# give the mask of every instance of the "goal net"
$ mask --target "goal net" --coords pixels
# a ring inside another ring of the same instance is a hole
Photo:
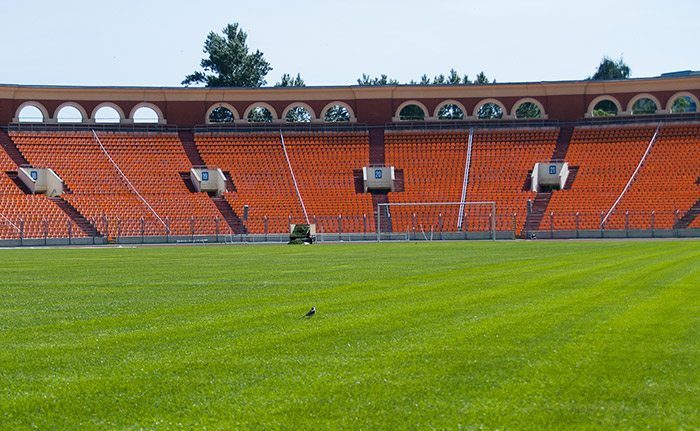
[[[384,203],[378,204],[376,221],[377,231],[377,240],[434,240],[457,239],[496,239],[496,202],[436,202],[434,203]]]

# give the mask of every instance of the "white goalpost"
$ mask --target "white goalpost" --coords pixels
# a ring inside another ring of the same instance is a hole
[[[460,201],[462,202],[426,202],[404,203],[381,203],[377,205],[376,223],[377,237],[378,242],[382,240],[382,235],[387,239],[425,240],[446,239],[475,239],[479,238],[496,240],[496,203],[492,201],[480,202]]]

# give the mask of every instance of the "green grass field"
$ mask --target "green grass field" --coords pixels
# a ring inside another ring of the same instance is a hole
[[[0,250],[0,429],[84,430],[93,429],[573,429],[700,429],[700,241],[607,242],[497,242],[284,246],[179,247],[88,249]],[[311,319],[300,318],[314,304],[319,312]]]

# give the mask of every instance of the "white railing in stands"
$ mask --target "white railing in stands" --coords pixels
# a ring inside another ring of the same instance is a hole
[[[603,228],[608,219],[614,211],[617,206],[622,199],[625,194],[631,186],[637,174],[641,168],[644,162],[651,150],[654,144],[660,129],[662,123],[660,121],[647,147],[645,152],[639,162],[636,168],[629,179],[626,185],[601,222],[601,228]]]
[[[118,172],[122,177],[126,183],[152,213],[153,213],[157,220],[161,222],[167,231],[169,229],[167,224],[158,214],[143,196],[139,192],[133,185],[118,165],[113,159],[103,145],[96,132],[92,130],[93,135],[96,141],[101,149],[109,160],[114,166]]]
[[[20,233],[22,232],[20,228],[7,217],[4,214],[0,213],[0,218],[1,218],[6,222],[9,224],[16,230]]]
[[[469,131],[468,144],[467,155],[465,165],[463,183],[461,197],[460,202],[465,202],[469,178],[471,159],[473,139],[473,128],[470,128]],[[459,210],[457,225],[458,232],[462,230],[463,219],[465,206],[461,203]]]
[[[296,178],[288,155],[284,139],[283,133],[280,129],[280,135],[281,143],[285,157],[287,162],[297,195],[301,205],[305,219],[307,224],[309,224],[309,220],[308,216],[302,196],[300,192]]]

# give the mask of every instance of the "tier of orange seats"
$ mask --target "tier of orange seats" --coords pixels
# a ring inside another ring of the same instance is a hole
[[[221,215],[207,195],[189,192],[179,173],[189,171],[191,165],[176,133],[99,132],[101,143],[131,183],[131,187],[96,142],[91,132],[10,132],[13,141],[32,165],[53,168],[70,189],[62,196],[107,236],[166,235],[166,224],[171,235],[227,233],[228,225],[220,222]],[[371,194],[355,193],[353,171],[369,164],[369,138],[367,132],[289,132],[284,135],[289,158],[310,220],[316,223],[320,232],[337,232],[341,227],[337,217],[342,215],[342,232],[370,232],[375,230]],[[553,192],[541,229],[600,229],[601,214],[608,211],[622,191],[646,149],[657,125],[576,127],[565,157],[570,166],[579,166],[572,189]],[[240,217],[246,204],[250,208],[247,230],[252,233],[284,233],[290,223],[304,222],[304,216],[278,133],[196,133],[196,144],[207,165],[230,172],[235,187],[224,196]],[[633,183],[606,224],[606,229],[649,229],[653,210],[655,229],[668,229],[700,199],[700,124],[687,123],[663,125],[652,149]],[[497,230],[518,232],[524,227],[527,201],[536,195],[524,188],[528,173],[536,163],[548,160],[555,150],[558,128],[475,130],[466,201],[496,201]],[[385,136],[385,163],[403,171],[404,192],[390,192],[389,202],[458,202],[461,197],[469,131],[386,131]],[[44,195],[25,195],[5,173],[18,168],[4,150],[0,154],[0,238],[17,238],[20,220],[26,237],[68,237],[69,217]],[[457,231],[458,206],[418,207],[392,207],[392,230]],[[487,230],[492,222],[490,206],[466,207],[462,228],[473,232]],[[84,232],[72,226],[72,236],[84,236]],[[700,217],[689,226],[700,228]]]
[[[570,165],[579,167],[572,189],[554,192],[547,211],[553,214],[553,229],[558,230],[585,229],[599,229],[603,218],[621,194],[643,156],[656,130],[655,126],[617,126],[613,127],[580,127],[575,129],[566,158]],[[698,185],[694,183],[700,169],[700,125],[677,126],[663,125],[656,141],[635,179],[605,224],[605,229],[650,229],[652,225],[651,211],[654,211],[654,228],[672,229],[677,217],[682,216],[700,196]],[[546,217],[541,227],[548,229],[550,223]],[[674,215],[677,209],[680,216]]]
[[[496,230],[520,230],[525,221],[527,200],[535,195],[523,189],[528,173],[535,163],[549,159],[553,153],[558,133],[558,129],[539,129],[487,130],[474,131],[469,181],[465,201],[496,202]],[[461,198],[468,147],[468,131],[432,132],[401,131],[386,133],[386,163],[404,171],[404,192],[390,192],[390,202],[459,202]],[[457,230],[459,207],[453,206],[392,207],[392,227],[396,232],[416,229],[452,231]],[[491,206],[466,206],[462,230],[477,231],[488,230],[491,225]]]
[[[7,175],[6,171],[17,171],[18,168],[4,150],[0,149],[0,238],[40,238],[68,237],[69,235],[75,237],[85,236],[82,230],[73,225],[69,227],[71,223],[70,218],[55,204],[44,195],[28,195],[18,188],[11,178]]]
[[[188,172],[191,166],[177,135],[170,133],[98,133],[100,141],[125,176],[121,174],[100,147],[91,132],[44,132],[40,133],[14,132],[10,136],[31,164],[51,167],[73,192],[64,194],[64,198],[94,224],[101,233],[110,236],[167,235],[212,234],[216,229],[216,219],[222,217],[206,194],[190,193],[180,176],[179,172]],[[129,186],[124,176],[130,181],[133,188]]]
[[[289,223],[304,223],[303,211],[281,143],[280,135],[267,133],[232,134],[196,134],[196,142],[200,153],[208,166],[216,166],[230,173],[236,189],[224,194],[234,211],[241,215],[245,204],[249,206],[248,231],[252,233],[287,233]],[[317,224],[318,232],[337,232],[341,227],[343,232],[363,232],[366,214],[367,230],[373,230],[372,203],[370,195],[354,193],[353,169],[358,169],[368,164],[369,150],[369,140],[367,132],[353,133],[322,132],[318,133],[288,133],[284,135],[288,154],[309,219]],[[342,216],[342,225],[338,226],[338,215]]]
[[[700,125],[663,125],[660,130],[653,147],[630,188],[618,205],[614,214],[606,224],[606,228],[623,228],[627,222],[629,228],[641,228],[646,229],[651,227],[651,212],[654,212],[653,218],[654,228],[670,229],[683,214],[689,210],[700,197],[700,184],[695,183],[700,173]]]

